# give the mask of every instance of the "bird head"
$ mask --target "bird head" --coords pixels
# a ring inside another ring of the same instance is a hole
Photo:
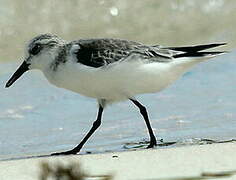
[[[31,69],[39,69],[43,71],[45,68],[49,67],[50,63],[54,60],[58,53],[57,53],[59,48],[65,44],[65,41],[59,38],[58,36],[50,34],[41,34],[30,40],[28,44],[26,45],[25,56],[23,63],[20,65],[16,71],[11,77],[6,84],[6,88],[11,86],[23,73]]]

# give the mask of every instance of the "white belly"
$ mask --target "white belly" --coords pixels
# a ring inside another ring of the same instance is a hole
[[[105,99],[113,101],[117,101],[124,100],[128,98],[133,97],[138,94],[158,92],[166,87],[174,81],[188,69],[191,63],[180,65],[173,62],[167,63],[150,63],[146,64],[141,61],[135,60],[137,61],[127,61],[119,63],[114,63],[109,65],[105,67],[97,68],[93,68],[76,63],[71,62],[61,65],[57,71],[53,72],[46,72],[45,74],[49,81],[53,84],[59,87],[67,89],[86,96],[95,98],[100,99]]]

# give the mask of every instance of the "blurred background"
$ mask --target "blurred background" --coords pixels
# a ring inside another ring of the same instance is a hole
[[[68,150],[78,143],[91,126],[97,112],[96,100],[91,99],[50,85],[41,72],[37,71],[28,72],[9,89],[4,88],[6,82],[21,62],[24,55],[25,44],[33,37],[41,33],[53,33],[69,41],[81,38],[102,37],[109,37],[127,39],[142,42],[146,44],[159,44],[169,46],[186,45],[219,42],[226,42],[229,44],[221,49],[231,51],[226,55],[220,56],[210,61],[202,63],[193,68],[174,84],[165,90],[159,93],[139,96],[138,98],[148,109],[152,125],[158,139],[162,139],[166,142],[173,141],[183,144],[193,144],[204,143],[203,139],[224,140],[235,139],[236,135],[236,83],[236,29],[236,0],[230,0],[129,0],[72,0],[68,1],[48,0],[23,0],[19,1],[11,0],[0,0],[0,159],[33,155],[49,154],[56,151]],[[82,153],[90,152],[95,153],[100,152],[133,149],[136,143],[148,140],[147,132],[144,122],[136,108],[129,102],[122,102],[108,107],[105,112],[102,126],[84,147]]]
[[[195,43],[224,42],[228,42],[230,47],[235,47],[236,43],[236,25],[235,21],[236,17],[236,2],[232,0],[149,0],[145,1],[141,0],[130,1],[122,0],[92,0],[94,1],[80,0],[63,1],[53,0],[44,0],[40,1],[34,0],[24,0],[20,1],[8,0],[0,0],[0,52],[1,56],[0,61],[16,61],[23,53],[24,44],[35,35],[42,33],[54,33],[67,40],[91,37],[111,37],[128,39],[150,44],[177,45],[185,45]]]

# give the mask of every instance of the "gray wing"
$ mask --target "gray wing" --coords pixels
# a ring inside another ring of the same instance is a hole
[[[77,62],[88,66],[95,67],[95,68],[103,66],[122,60],[130,55],[135,53],[136,54],[147,60],[147,61],[152,60],[163,62],[167,62],[171,60],[171,53],[166,49],[161,50],[156,46],[148,46],[132,41],[117,39],[84,39],[86,40],[82,40],[74,41],[73,44],[74,44],[80,45],[78,50],[75,54],[77,59]]]
[[[119,61],[126,59],[130,55],[135,54],[148,62],[156,62],[167,63],[179,58],[184,57],[202,57],[212,55],[216,55],[225,53],[221,51],[209,52],[202,51],[207,49],[212,48],[226,44],[224,43],[217,43],[211,44],[190,46],[178,47],[164,47],[157,45],[152,46],[144,45],[140,43],[132,41],[117,39],[86,39],[84,40],[79,40],[72,43],[79,45],[79,49],[76,53],[77,62],[85,65],[97,68],[103,66]]]

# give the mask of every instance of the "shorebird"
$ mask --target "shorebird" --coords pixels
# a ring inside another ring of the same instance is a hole
[[[101,120],[103,111],[106,106],[112,103],[125,100],[129,100],[138,107],[140,112],[144,119],[150,136],[150,143],[147,148],[151,148],[157,145],[157,142],[151,126],[146,108],[134,97],[139,94],[150,93],[155,93],[161,91],[176,80],[184,73],[196,64],[226,52],[223,51],[203,51],[207,49],[227,44],[225,43],[219,43],[200,45],[177,47],[165,47],[158,45],[146,45],[136,42],[127,40],[103,38],[93,39],[81,39],[74,41],[68,42],[55,35],[49,34],[42,34],[33,38],[26,46],[25,58],[23,62],[5,85],[9,87],[25,72],[32,69],[37,69],[41,70],[49,82],[60,88],[64,88],[89,97],[96,98],[99,106],[97,117],[89,131],[78,145],[71,150],[52,154],[53,155],[60,155],[77,154],[81,149],[89,138],[101,124]]]

